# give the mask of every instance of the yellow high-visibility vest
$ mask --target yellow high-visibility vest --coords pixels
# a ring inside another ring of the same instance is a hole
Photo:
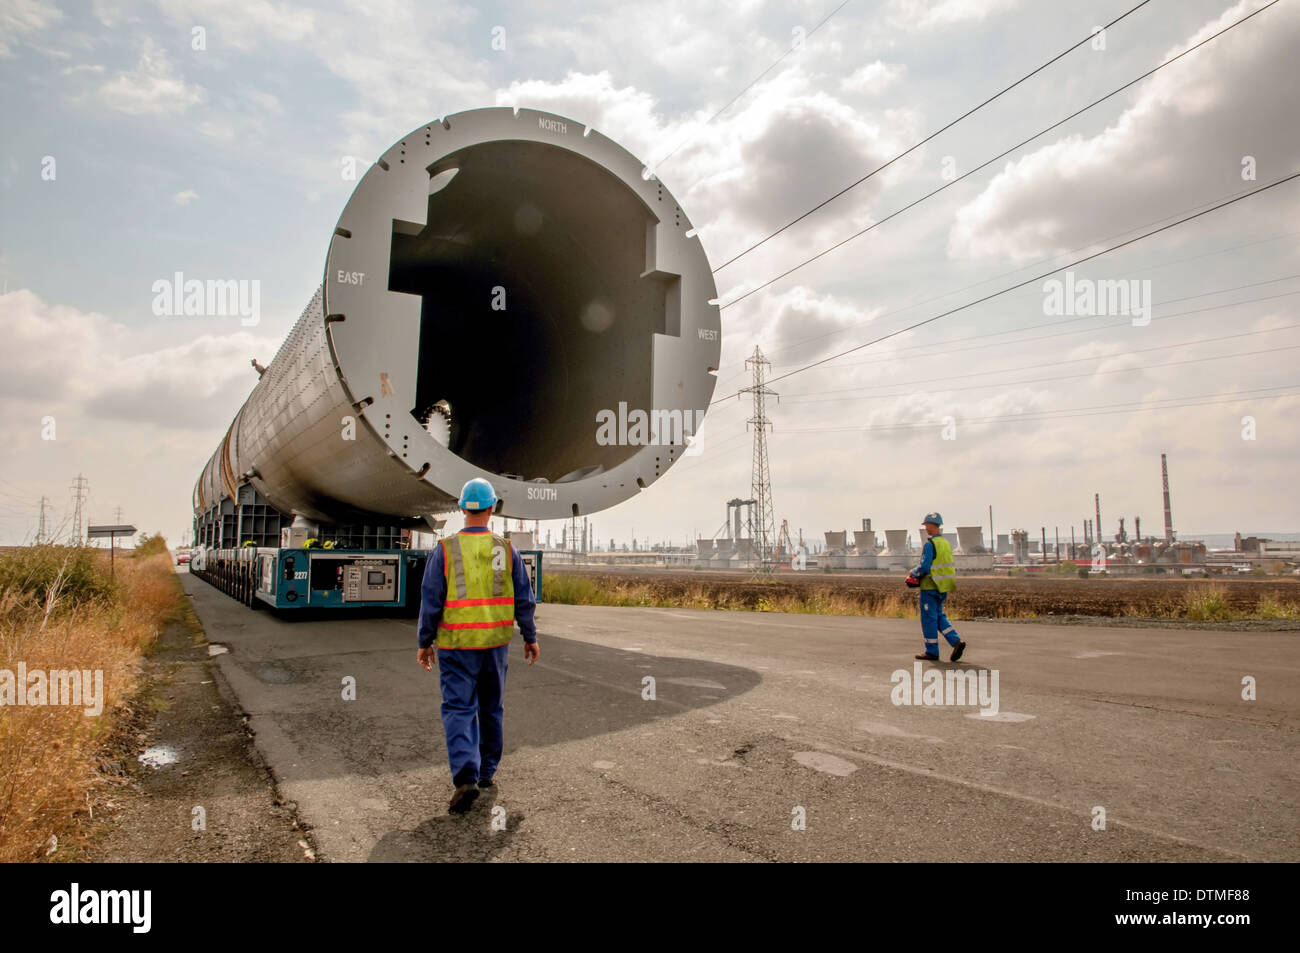
[[[956,574],[954,558],[950,543],[940,535],[929,538],[935,549],[935,555],[928,575],[922,580],[920,588],[949,592],[956,589]]]
[[[442,649],[486,649],[508,644],[513,637],[514,617],[514,588],[512,568],[512,553],[509,542],[496,534],[461,532],[442,541],[447,594],[436,636],[436,645]]]

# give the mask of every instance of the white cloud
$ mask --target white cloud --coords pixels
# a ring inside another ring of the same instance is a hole
[[[882,93],[897,82],[906,73],[906,67],[901,64],[884,63],[880,59],[861,67],[840,81],[840,88],[846,91],[864,93],[875,95]]]
[[[470,50],[448,38],[479,15],[472,6],[441,2],[434,16],[427,4],[413,0],[392,0],[362,16],[351,8],[315,17],[311,47],[327,70],[353,87],[359,104],[339,115],[339,127],[348,134],[337,144],[341,154],[376,156],[401,136],[437,116],[484,104],[490,96],[488,73],[489,36],[485,29],[482,48]]]
[[[275,95],[255,88],[250,87],[242,90],[240,95],[257,110],[271,115],[280,116],[285,112],[283,105]]]
[[[33,402],[64,416],[137,422],[185,429],[221,426],[234,411],[231,398],[256,383],[248,362],[251,356],[272,354],[280,342],[239,329],[236,319],[229,319],[224,331],[214,318],[212,330],[177,346],[149,347],[149,332],[137,333],[103,315],[47,302],[27,289],[0,295],[0,325],[6,329],[7,346],[0,350],[0,380],[4,380],[12,401]]]
[[[657,111],[654,96],[631,85],[617,87],[609,70],[591,74],[569,71],[561,81],[536,80],[516,81],[495,94],[496,105],[537,108],[568,117],[590,126],[622,145],[645,162],[653,161],[647,156],[668,151],[665,121]]]
[[[248,50],[260,44],[287,45],[304,41],[316,31],[317,13],[307,7],[295,4],[268,0],[168,0],[164,3],[160,1],[158,5],[162,13],[187,30],[195,26],[203,26],[207,32],[209,49],[222,45],[241,50]],[[348,17],[358,20],[374,19],[385,20],[389,12],[377,5],[366,11],[349,11]]]
[[[92,5],[93,14],[100,23],[106,27],[112,28],[117,26],[128,18],[123,9],[123,4],[109,0],[93,0]]]
[[[666,117],[652,94],[630,85],[617,85],[611,73],[567,73],[561,81],[532,80],[513,83],[497,93],[497,104],[538,107],[589,125],[619,143],[647,164],[661,163],[656,172],[686,205],[708,251],[716,262],[801,213],[904,146],[916,126],[916,117],[907,111],[873,111],[856,108],[823,91],[797,65],[773,76],[748,100],[710,123],[716,105],[682,121]],[[800,226],[799,239],[808,247],[822,247],[828,236],[842,237],[845,220],[855,220],[896,172],[890,170]],[[718,289],[728,298],[772,274],[770,261],[760,256],[726,273]],[[786,247],[781,253],[787,263],[791,256]]]
[[[767,355],[779,355],[782,361],[804,361],[813,359],[843,343],[837,332],[870,324],[876,312],[868,312],[855,303],[799,285],[764,297],[758,305],[759,314],[754,321],[759,345]]]
[[[38,33],[54,22],[62,19],[62,14],[54,5],[46,0],[6,0],[0,7],[0,57],[6,57],[13,54],[12,41],[16,41],[28,34]]]
[[[191,189],[187,189],[176,193],[172,197],[175,204],[183,206],[186,206],[199,197],[197,192]]]
[[[128,520],[151,532],[161,529],[176,537],[189,524],[190,488],[242,401],[258,380],[248,360],[255,355],[266,361],[280,342],[214,321],[192,339],[176,345],[158,345],[159,326],[133,330],[104,315],[48,302],[27,289],[0,295],[0,326],[6,330],[6,347],[0,350],[0,388],[4,392],[7,412],[0,420],[0,439],[7,471],[34,503],[43,493],[52,497],[54,525],[66,517],[58,490],[82,472],[90,481],[90,521],[108,522],[115,506],[122,505]],[[0,538],[9,543],[31,538],[35,524],[35,505],[26,512],[16,508],[0,514]],[[43,439],[48,417],[54,419],[55,440]]]
[[[949,255],[973,259],[1000,258],[1021,261],[1063,252],[1128,228],[1134,228],[1259,185],[1300,168],[1300,125],[1295,122],[1294,68],[1295,40],[1300,28],[1300,7],[1279,5],[1161,71],[1139,90],[1132,105],[1101,133],[1088,137],[1072,133],[1007,164],[976,197],[959,210],[949,236]],[[1282,186],[1266,198],[1248,200],[1252,215],[1282,217],[1297,209],[1295,186]],[[1160,58],[1164,60],[1246,15],[1254,6],[1243,1],[1225,12]],[[1243,157],[1255,158],[1258,180],[1242,181]]]
[[[235,141],[238,135],[234,122],[228,118],[219,120],[206,120],[198,124],[198,131],[205,136],[218,142],[227,143]]]
[[[946,26],[966,21],[985,19],[990,16],[1004,12],[1015,7],[1020,0],[891,0],[888,14],[889,20],[894,26],[905,29],[920,30]]]
[[[121,72],[99,87],[97,94],[103,104],[129,115],[167,115],[181,113],[205,99],[206,94],[201,87],[188,84],[183,77],[174,71],[164,51],[151,40],[147,40],[136,65],[132,70]]]

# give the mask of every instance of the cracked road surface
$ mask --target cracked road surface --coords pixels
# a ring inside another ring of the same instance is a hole
[[[529,669],[514,640],[506,696],[506,752],[496,781],[464,818],[445,814],[450,782],[439,716],[437,678],[417,666],[414,620],[371,617],[311,621],[250,610],[188,574],[180,575],[210,641],[228,648],[215,661],[249,718],[259,750],[329,861],[647,860],[776,861],[1179,861],[1300,860],[1296,813],[1300,715],[1300,642],[1293,633],[1238,633],[962,622],[958,628],[970,647],[958,669],[999,671],[999,714],[981,717],[976,706],[894,705],[894,671],[911,672],[921,641],[916,621],[737,612],[538,605],[541,662]],[[1242,700],[1244,676],[1255,678],[1258,701]],[[355,678],[355,701],[343,700],[345,678]],[[1105,811],[1105,830],[1094,829],[1097,807]]]

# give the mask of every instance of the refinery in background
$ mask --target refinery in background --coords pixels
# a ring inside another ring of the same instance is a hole
[[[959,572],[1051,571],[1106,576],[1167,575],[1195,576],[1249,572],[1286,573],[1300,569],[1300,539],[1279,539],[1235,533],[1229,546],[1223,533],[1213,546],[1204,539],[1180,539],[1174,529],[1167,457],[1161,454],[1163,531],[1159,536],[1143,533],[1141,515],[1133,515],[1131,534],[1127,516],[1116,517],[1114,534],[1098,533],[1102,523],[1100,494],[1093,495],[1091,516],[1083,518],[1081,528],[1039,527],[1036,533],[1022,527],[995,534],[992,507],[987,512],[987,525],[959,525],[944,535],[952,545]],[[752,571],[763,567],[754,529],[754,500],[735,498],[726,502],[726,516],[717,533],[687,546],[647,540],[626,542],[598,541],[588,518],[567,521],[558,532],[525,531],[522,523],[507,531],[522,548],[537,548],[546,553],[552,565],[623,565]],[[906,529],[873,530],[871,518],[861,518],[859,530],[824,530],[822,540],[805,540],[801,529],[793,537],[783,520],[770,561],[775,570],[854,571],[908,571],[920,557],[920,542]]]

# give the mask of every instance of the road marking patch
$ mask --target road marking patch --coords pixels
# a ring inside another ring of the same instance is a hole
[[[966,713],[965,717],[981,721],[1007,723],[1018,723],[1027,721],[1035,718],[1036,716],[1029,714],[1005,711],[1001,711],[996,714],[986,715],[979,712]]]
[[[944,743],[943,739],[935,736],[912,733],[885,722],[865,721],[859,723],[854,726],[856,730],[883,736],[917,739],[933,743]]]
[[[726,691],[726,686],[715,681],[701,678],[689,677],[673,677],[671,678],[665,678],[660,680],[669,683],[689,687],[722,691]]]
[[[800,751],[793,754],[794,759],[801,764],[812,769],[840,777],[846,777],[859,769],[858,765],[834,755],[819,751]]]

